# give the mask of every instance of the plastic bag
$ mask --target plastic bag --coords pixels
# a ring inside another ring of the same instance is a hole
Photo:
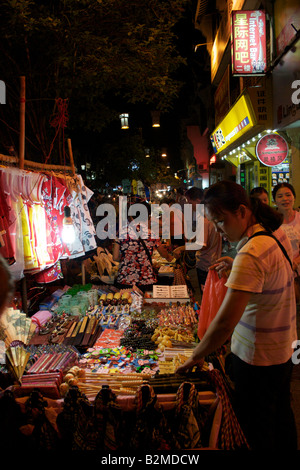
[[[198,319],[198,329],[197,333],[200,340],[202,339],[209,325],[214,318],[218,311],[222,303],[224,298],[227,291],[227,287],[225,285],[227,278],[223,276],[219,279],[218,273],[214,269],[210,269],[208,273],[204,288]]]

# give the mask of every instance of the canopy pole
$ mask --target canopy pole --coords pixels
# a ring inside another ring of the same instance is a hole
[[[69,153],[70,165],[72,169],[73,175],[74,177],[75,175],[75,168],[73,154],[71,140],[70,138],[66,139],[68,140],[68,147]]]
[[[25,76],[21,76],[20,79],[20,125],[19,146],[19,167],[20,169],[24,169],[25,147],[25,111],[26,95],[26,91]]]

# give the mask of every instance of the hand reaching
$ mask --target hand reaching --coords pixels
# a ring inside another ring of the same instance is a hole
[[[196,360],[195,361],[192,357],[188,359],[187,360],[183,365],[179,366],[175,372],[175,373],[182,374],[183,374],[193,369],[194,365],[198,365],[201,369],[204,363],[204,359]]]
[[[229,275],[226,273],[231,270],[233,261],[233,258],[226,256],[218,259],[213,265],[208,268],[210,269],[214,269],[220,274],[225,276]]]

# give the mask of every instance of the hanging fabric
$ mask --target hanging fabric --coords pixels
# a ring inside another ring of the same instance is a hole
[[[178,449],[179,447],[170,429],[163,411],[162,407],[159,403],[153,388],[149,384],[145,384],[140,386],[136,394],[136,421],[131,440],[130,447],[139,451],[160,451],[174,449]]]
[[[201,438],[202,429],[204,421],[201,413],[202,411],[199,404],[198,393],[194,384],[187,382],[183,382],[179,387],[176,396],[176,405],[174,425],[173,424],[175,436],[181,449],[193,449],[202,447]]]
[[[0,167],[0,252],[6,259],[10,265],[11,272],[16,280],[20,280],[26,273],[30,273],[38,283],[48,283],[63,277],[61,267],[60,260],[64,258],[75,258],[81,256],[97,248],[94,225],[89,212],[88,202],[93,193],[84,184],[81,176],[76,175],[72,177],[67,175],[25,170],[13,167]],[[69,206],[72,210],[72,214],[76,236],[74,243],[65,243],[62,238],[62,230],[65,206]]]

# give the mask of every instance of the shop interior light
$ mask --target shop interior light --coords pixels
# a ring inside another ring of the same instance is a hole
[[[64,209],[63,227],[62,230],[62,238],[64,242],[69,244],[74,242],[75,238],[75,231],[72,218],[71,215],[71,211],[69,206],[65,206]]]

